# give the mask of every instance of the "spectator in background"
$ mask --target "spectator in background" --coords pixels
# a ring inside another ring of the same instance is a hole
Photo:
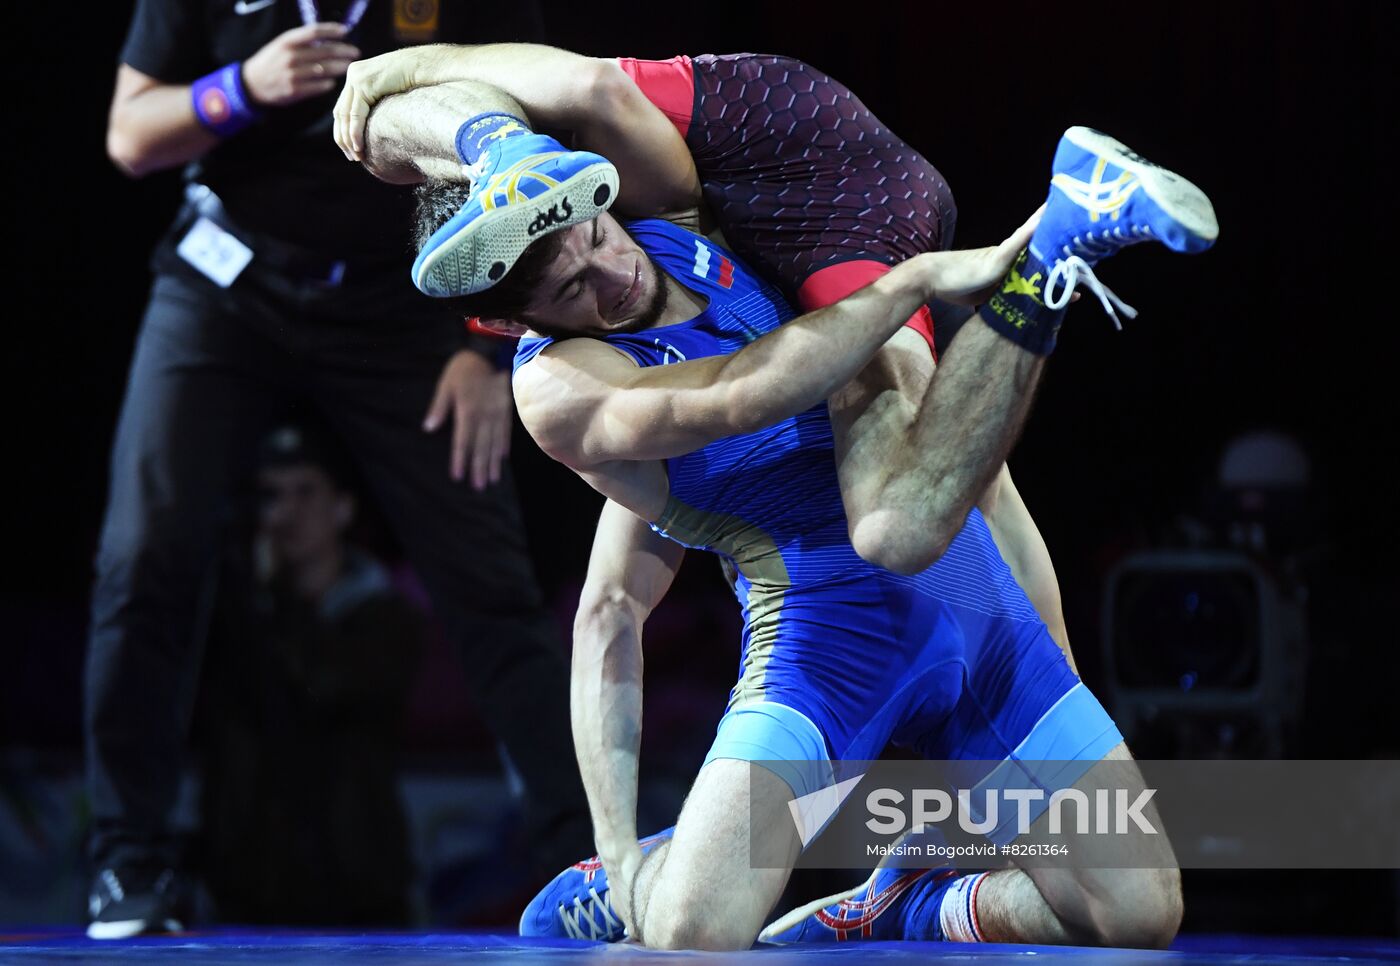
[[[107,150],[118,167],[135,177],[185,165],[186,202],[151,259],[156,276],[136,347],[112,453],[111,484],[98,556],[85,684],[85,742],[93,818],[90,936],[112,939],[181,925],[171,906],[174,862],[168,830],[188,728],[189,696],[199,662],[200,589],[223,539],[222,524],[234,485],[249,476],[257,442],[289,405],[308,401],[344,442],[461,654],[477,706],[524,781],[533,866],[546,876],[591,850],[591,831],[571,747],[564,653],[542,604],[504,455],[511,427],[509,379],[493,343],[465,334],[461,319],[412,290],[405,242],[412,204],[408,189],[379,182],[345,161],[331,139],[333,94],[351,60],[414,42],[541,39],[539,4],[525,0],[482,17],[475,6],[391,1],[139,0],[121,53],[107,134]]]
[[[421,647],[422,623],[410,605],[392,590],[388,572],[377,560],[345,539],[357,509],[345,466],[329,441],[303,427],[287,426],[271,434],[261,447],[258,473],[259,513],[251,567],[227,567],[214,614],[198,712],[204,748],[202,827],[204,877],[222,920],[253,923],[407,925],[411,860],[397,784],[400,735],[407,696]]]

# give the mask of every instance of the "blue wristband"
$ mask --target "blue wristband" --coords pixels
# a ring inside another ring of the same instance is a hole
[[[209,130],[223,137],[233,136],[256,121],[262,116],[253,107],[243,84],[240,62],[233,62],[195,81],[192,87],[192,103],[197,118]]]

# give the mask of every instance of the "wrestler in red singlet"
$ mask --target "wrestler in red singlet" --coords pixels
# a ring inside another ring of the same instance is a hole
[[[888,271],[890,266],[915,254],[950,248],[957,210],[945,179],[925,158],[897,137],[845,86],[803,62],[776,55],[737,54],[671,58],[662,62],[620,58],[620,65],[684,136],[698,169],[704,199],[719,220],[730,248],[795,298],[808,311],[834,303]],[[933,318],[926,306],[908,322],[933,346]]]

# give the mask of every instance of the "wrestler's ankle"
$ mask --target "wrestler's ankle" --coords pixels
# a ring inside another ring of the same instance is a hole
[[[467,166],[475,165],[492,146],[509,137],[533,134],[526,121],[514,115],[499,111],[478,114],[459,125],[455,140],[458,157]]]
[[[997,292],[978,311],[986,324],[1001,335],[1036,355],[1048,356],[1053,350],[1066,309],[1048,307],[1043,300],[1043,288],[1049,270],[1027,250],[1023,250]]]
[[[984,942],[989,941],[981,926],[977,909],[977,898],[990,873],[983,872],[958,878],[943,893],[938,912],[939,924],[945,939],[954,942]]]

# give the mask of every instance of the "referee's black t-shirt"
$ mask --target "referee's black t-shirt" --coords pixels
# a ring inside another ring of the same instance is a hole
[[[213,187],[239,226],[340,257],[402,254],[408,252],[412,205],[410,188],[383,184],[343,156],[333,142],[331,111],[340,89],[286,108],[268,108],[262,121],[225,141],[189,167],[186,177]],[[139,0],[120,60],[139,71],[166,83],[186,84],[230,62],[248,58],[276,36],[303,23],[297,0]],[[534,1],[492,5],[487,16],[480,4],[437,0],[372,0],[362,20],[347,39],[367,57],[417,41],[479,43],[514,40],[541,41],[539,7]],[[318,4],[320,21],[342,20],[351,0],[323,0]]]

